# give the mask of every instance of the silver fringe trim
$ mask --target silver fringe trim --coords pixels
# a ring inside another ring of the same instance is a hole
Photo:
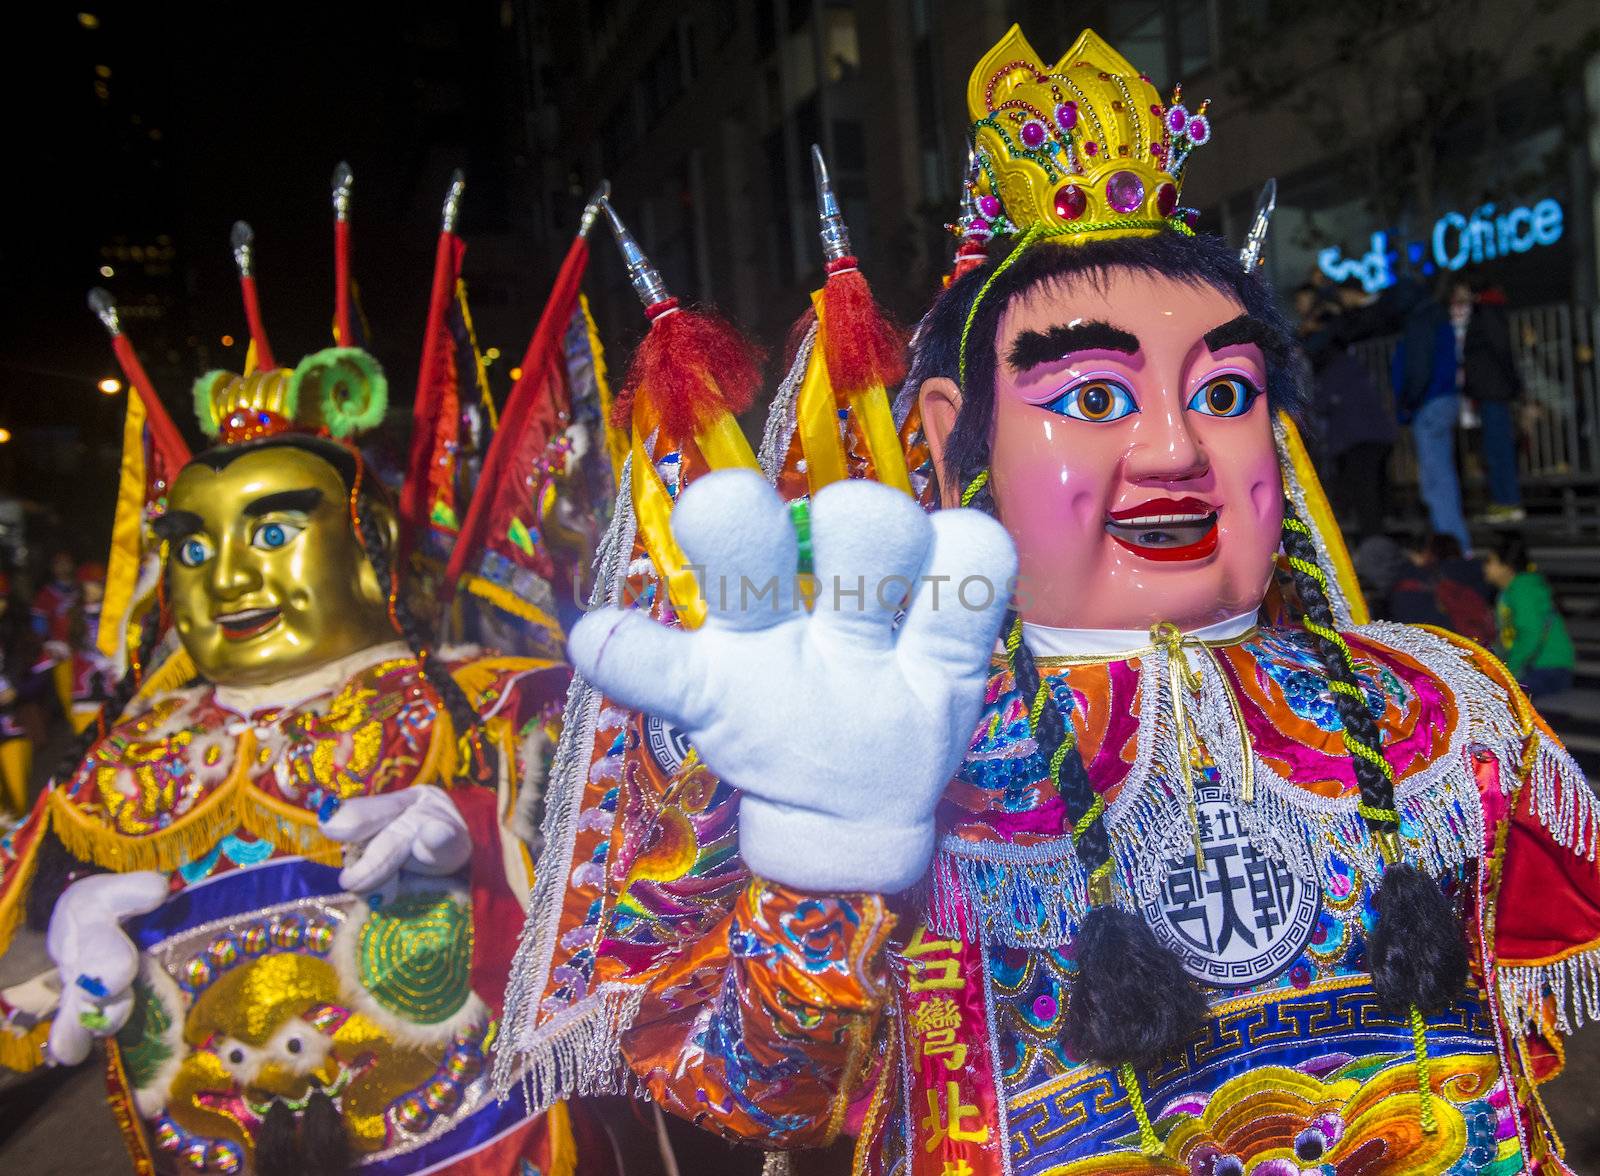
[[[1396,792],[1406,859],[1437,877],[1480,856],[1487,832],[1471,758],[1485,752],[1495,757],[1508,789],[1524,769],[1524,737],[1510,700],[1496,683],[1476,669],[1461,649],[1442,637],[1408,626],[1383,623],[1355,628],[1354,633],[1413,658],[1454,698],[1459,717],[1446,747],[1430,765],[1400,783]],[[1036,949],[1056,947],[1070,940],[1087,909],[1085,872],[1065,836],[1032,846],[972,842],[947,834],[934,857],[928,904],[933,927],[941,936],[978,935],[983,943]],[[1222,792],[1235,806],[1249,832],[1287,848],[1293,868],[1321,884],[1337,860],[1352,869],[1356,886],[1374,887],[1382,876],[1381,857],[1353,796],[1335,799],[1315,795],[1283,778],[1242,739],[1221,669],[1208,653],[1193,654],[1202,685],[1185,707],[1216,767]],[[1115,902],[1136,911],[1160,886],[1160,871],[1150,869],[1151,837],[1184,816],[1188,796],[1173,766],[1180,763],[1166,652],[1158,649],[1141,662],[1142,723],[1135,763],[1105,818],[1112,845]],[[1600,805],[1575,762],[1556,742],[1542,737],[1527,776],[1533,812],[1557,842],[1592,860],[1600,847]],[[1564,974],[1562,992],[1583,993],[1589,1016],[1600,1020],[1600,962]],[[1357,903],[1345,917],[1360,917]],[[1246,803],[1248,778],[1254,797]]]
[[[1595,861],[1600,835],[1600,806],[1581,769],[1566,750],[1542,735],[1525,785],[1531,792],[1531,811],[1559,843],[1591,861]]]
[[[508,983],[501,1031],[493,1047],[492,1084],[497,1097],[504,1098],[521,1076],[529,1085],[531,1104],[541,1109],[578,1088],[567,1089],[562,1082],[588,1081],[585,1072],[562,1067],[575,1056],[593,1060],[583,1041],[594,1042],[596,1032],[585,1017],[594,1016],[587,1001],[540,1024],[542,1001],[556,950],[567,880],[567,865],[574,850],[602,695],[575,673],[565,703],[562,729],[549,777],[542,849],[536,868],[534,889]],[[596,574],[588,603],[589,609],[619,605],[636,531],[630,488],[632,455],[623,464],[612,521],[597,548],[594,563]],[[620,1053],[613,1050],[609,1066],[619,1065]],[[565,1043],[563,1034],[573,1034],[575,1044]]]
[[[1502,1006],[1511,1026],[1538,1026],[1543,1023],[1546,995],[1554,999],[1556,1025],[1563,1034],[1570,1034],[1588,1022],[1600,1021],[1600,949],[1590,949],[1554,962],[1530,967],[1500,967],[1496,972]]]
[[[643,1086],[629,1068],[620,1041],[636,1019],[645,994],[643,986],[627,984],[606,985],[583,1000],[559,1012],[538,1028],[535,1039],[512,1052],[496,1043],[494,1085],[498,1098],[506,1094],[500,1088],[503,1058],[515,1058],[510,1082],[521,1082],[530,1108],[541,1112],[562,1099],[595,1095],[639,1095]]]
[[[799,347],[787,373],[775,393],[765,425],[763,439],[758,452],[758,462],[769,482],[775,482],[782,469],[795,430],[798,393],[804,378],[817,335],[818,325],[813,321]]]

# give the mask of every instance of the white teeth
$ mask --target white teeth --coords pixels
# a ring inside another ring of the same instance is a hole
[[[1192,524],[1209,521],[1212,517],[1211,513],[1201,514],[1143,515],[1114,521],[1117,525],[1129,527],[1146,527],[1154,525]]]
[[[218,615],[216,619],[219,623],[236,625],[248,623],[266,618],[276,613],[275,609],[265,608],[230,614]]]

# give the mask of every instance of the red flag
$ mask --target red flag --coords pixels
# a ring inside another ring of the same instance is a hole
[[[523,359],[521,376],[514,384],[480,474],[478,486],[448,563],[443,591],[452,594],[471,560],[489,550],[549,577],[548,557],[541,546],[523,546],[511,538],[513,528],[526,533],[537,512],[537,486],[529,486],[528,479],[561,427],[561,412],[570,410],[562,343],[576,305],[588,260],[588,243],[582,234],[572,241]]]
[[[114,352],[134,394],[138,395],[145,409],[154,456],[159,464],[158,477],[169,485],[191,458],[189,447],[162,403],[128,339],[119,332],[111,337]]]
[[[460,411],[455,341],[448,318],[461,270],[466,244],[448,227],[439,236],[414,405],[410,452],[400,507],[402,552],[413,552],[436,513],[447,529],[453,529],[455,504],[454,482]]]

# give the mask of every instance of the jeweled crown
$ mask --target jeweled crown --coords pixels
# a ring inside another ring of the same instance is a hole
[[[218,370],[206,373],[194,383],[195,410],[203,433],[227,446],[292,432],[317,434],[343,439],[374,427],[382,421],[387,403],[387,381],[376,359],[361,349],[334,347],[307,356],[297,367],[252,372],[244,375]]]
[[[974,202],[961,231],[968,237],[1031,232],[1071,243],[1094,237],[1145,236],[1168,230],[1190,233],[1189,218],[1178,206],[1183,166],[1191,149],[1211,137],[1205,102],[1193,115],[1181,105],[1181,88],[1165,103],[1152,83],[1092,30],[1085,30],[1058,63],[1047,68],[1015,24],[980,61],[969,78],[968,104],[974,153],[969,184]]]

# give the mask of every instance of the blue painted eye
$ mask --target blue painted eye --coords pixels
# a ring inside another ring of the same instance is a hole
[[[1191,398],[1187,406],[1191,410],[1207,415],[1226,418],[1241,416],[1249,410],[1260,392],[1249,380],[1239,376],[1228,375],[1214,378],[1202,386]]]
[[[286,545],[304,529],[292,523],[274,522],[267,522],[258,527],[252,535],[252,545],[262,550],[276,550]]]
[[[1120,384],[1106,379],[1091,379],[1070,387],[1054,400],[1044,406],[1070,418],[1093,423],[1103,423],[1116,420],[1140,411],[1131,391]]]
[[[177,557],[180,563],[187,567],[197,567],[203,563],[209,558],[211,551],[210,545],[200,538],[192,536],[183,540],[180,544],[177,551]]]

